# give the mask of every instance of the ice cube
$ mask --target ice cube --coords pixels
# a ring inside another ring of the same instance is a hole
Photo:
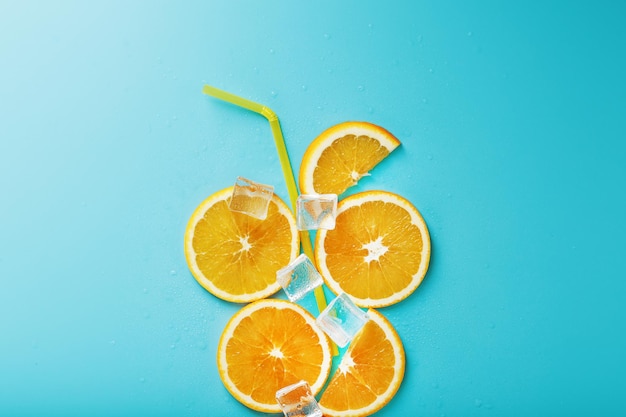
[[[323,279],[309,258],[304,254],[300,254],[295,260],[285,267],[280,269],[276,273],[277,280],[284,290],[290,301],[295,301],[302,298],[306,293],[323,284]]]
[[[257,183],[242,177],[237,177],[229,204],[229,209],[232,211],[243,213],[258,219],[262,220],[266,218],[270,201],[273,195],[273,186]]]
[[[323,414],[313,394],[309,385],[306,381],[302,381],[280,389],[276,393],[276,399],[282,410],[285,417],[322,417]]]
[[[338,346],[343,347],[347,345],[365,324],[369,318],[366,312],[357,307],[347,294],[341,293],[339,296],[332,300],[324,310],[319,315],[316,320],[317,324]]]
[[[337,207],[337,194],[317,194],[305,195],[299,195],[296,202],[296,211],[297,229],[302,230],[331,229],[335,229],[335,222]]]

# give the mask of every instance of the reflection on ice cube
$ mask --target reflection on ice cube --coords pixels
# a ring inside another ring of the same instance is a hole
[[[313,395],[310,387],[306,381],[302,381],[280,389],[276,393],[276,399],[282,410],[285,417],[322,417],[323,414],[316,401]]]
[[[339,296],[332,300],[316,319],[317,324],[338,346],[343,347],[347,345],[365,324],[369,319],[368,314],[354,304],[350,297],[342,292]]]
[[[258,219],[263,220],[266,218],[270,201],[273,195],[273,186],[257,183],[242,177],[237,177],[229,204],[229,209],[232,211],[243,213]]]
[[[297,226],[299,230],[334,229],[337,207],[337,194],[313,194],[311,195],[301,195],[297,198],[296,205],[296,216]]]
[[[323,281],[321,276],[309,258],[304,254],[300,254],[295,260],[285,267],[277,271],[276,275],[278,283],[281,285],[290,301],[295,301],[302,298],[305,294],[317,287],[322,285]]]

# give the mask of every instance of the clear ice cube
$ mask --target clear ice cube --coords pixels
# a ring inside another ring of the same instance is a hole
[[[319,315],[316,320],[317,325],[340,347],[345,347],[361,329],[369,319],[368,314],[355,305],[347,294],[341,293],[339,296],[332,300],[324,310]]]
[[[243,213],[258,219],[263,220],[266,218],[270,201],[273,195],[274,186],[257,183],[242,177],[237,177],[229,204],[229,209],[232,211]]]
[[[285,417],[322,417],[323,414],[313,394],[309,385],[306,381],[302,381],[280,389],[276,393],[276,399],[282,410]]]
[[[301,195],[297,198],[296,205],[296,214],[297,228],[300,230],[335,229],[335,222],[337,207],[337,194],[316,194],[314,195]]]
[[[302,298],[306,293],[323,284],[323,279],[309,258],[305,254],[301,254],[293,261],[285,267],[280,269],[276,273],[277,280],[284,290],[289,300],[293,302]]]

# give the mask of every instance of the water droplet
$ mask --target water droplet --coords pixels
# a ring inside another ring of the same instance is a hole
[[[112,340],[108,343],[111,345],[115,345],[116,343],[116,341],[114,340]]]
[[[307,86],[306,85],[302,85],[301,87],[303,91],[306,91],[307,90]]]
[[[147,288],[143,288],[143,290],[142,290],[144,294],[148,294],[149,290]]]
[[[422,101],[425,105],[428,101],[426,98],[423,98]]]
[[[145,383],[145,379],[146,378],[142,377],[140,378],[139,379],[140,384],[141,383]]]
[[[476,399],[474,403],[476,407],[481,407],[482,405],[482,401],[480,399]]]
[[[427,157],[428,160],[432,160],[433,158],[433,156],[429,154]]]
[[[429,73],[433,73],[434,72],[433,68],[429,68],[428,72],[429,70]]]
[[[275,91],[271,91],[271,95],[272,97],[276,97],[277,96],[277,92]]]
[[[323,35],[326,40],[332,39],[331,38],[332,36],[330,34],[326,33]]]
[[[170,276],[175,276],[177,275],[177,271],[173,269],[171,270],[170,271]]]
[[[470,30],[468,33],[467,31],[467,36],[470,37],[472,36],[472,32]]]
[[[364,87],[361,85],[360,85],[357,87],[358,91],[362,91],[360,92],[364,91]]]
[[[270,48],[269,51],[270,54],[274,54],[274,52],[275,52],[273,48]]]

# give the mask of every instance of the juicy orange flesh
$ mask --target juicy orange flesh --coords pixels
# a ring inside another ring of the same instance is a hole
[[[279,213],[276,204],[270,203],[267,218],[262,221],[241,213],[233,212],[228,208],[228,201],[224,200],[216,203],[206,211],[203,218],[199,220],[195,228],[192,244],[195,252],[196,262],[203,274],[210,279],[215,286],[231,294],[247,294],[262,290],[275,282],[277,270],[288,264],[290,260],[292,233],[287,219]]]
[[[226,355],[228,362],[227,372],[230,379],[241,392],[249,394],[255,401],[266,404],[276,405],[276,390],[303,380],[312,385],[320,375],[323,358],[323,352],[318,336],[300,314],[290,309],[265,308],[257,311],[242,320],[235,330],[226,347]]]
[[[381,328],[374,322],[370,320],[366,324],[363,329],[352,342],[344,356],[351,358],[354,364],[347,367],[347,372],[342,372],[341,364],[329,383],[320,400],[320,405],[336,411],[355,410],[365,407],[371,404],[382,394],[387,390],[394,376],[395,357],[392,345]]]
[[[412,224],[409,213],[397,205],[380,201],[371,201],[348,209],[337,216],[335,229],[327,232],[324,244],[327,267],[334,280],[338,282],[344,291],[356,297],[378,299],[391,296],[405,288],[409,284],[419,268],[423,243],[421,232],[418,227]],[[380,249],[377,256],[368,249],[368,245]]]
[[[333,141],[331,145],[323,151],[319,158],[313,174],[313,185],[316,192],[321,194],[330,193],[339,195],[351,186],[355,185],[360,177],[368,172],[390,153],[388,149],[380,145],[379,141],[368,136],[347,135]]]

